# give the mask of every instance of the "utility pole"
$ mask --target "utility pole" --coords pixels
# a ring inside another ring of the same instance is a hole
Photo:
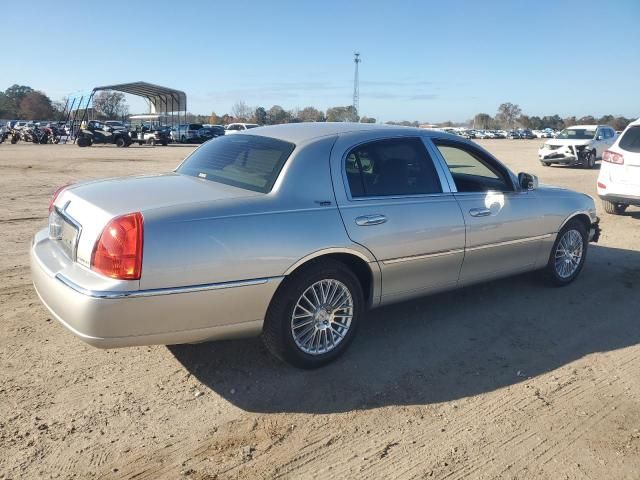
[[[354,55],[355,70],[354,79],[353,99],[354,119],[352,120],[356,121],[356,117],[359,113],[359,64],[361,61],[359,52],[355,52]]]

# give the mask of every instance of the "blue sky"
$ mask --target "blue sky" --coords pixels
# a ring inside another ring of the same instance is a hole
[[[360,80],[360,113],[380,120],[463,121],[480,112],[494,114],[500,102],[517,102],[528,115],[617,115],[640,117],[640,0],[582,1],[468,1],[440,2],[324,0],[320,2],[294,1],[151,1],[63,2],[54,7],[50,1],[32,0],[2,12],[3,60],[0,69],[0,91],[17,82],[44,91],[54,99],[98,85],[142,80],[185,90],[192,113],[227,113],[235,102],[241,100],[252,106],[278,104],[287,109],[312,105],[323,109],[352,103],[353,51],[361,51]],[[131,111],[142,112],[144,103],[132,99]]]

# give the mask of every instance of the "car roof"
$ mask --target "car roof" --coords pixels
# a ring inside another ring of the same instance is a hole
[[[382,134],[395,134],[401,132],[408,132],[413,131],[417,134],[438,135],[451,135],[441,131],[399,126],[372,124],[367,124],[344,122],[306,122],[257,127],[241,134],[258,135],[275,138],[295,143],[303,143],[315,139],[328,136],[347,133],[369,131],[376,131]]]
[[[595,129],[599,127],[604,127],[607,125],[602,125],[591,124],[587,125],[574,125],[566,128],[569,129]]]

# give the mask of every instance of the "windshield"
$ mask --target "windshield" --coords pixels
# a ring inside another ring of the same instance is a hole
[[[284,164],[296,146],[287,142],[270,138],[251,135],[231,135],[218,137],[204,144],[192,153],[176,171],[181,174],[197,177],[262,193],[268,193],[272,188]]]
[[[559,139],[585,140],[590,140],[594,138],[596,130],[594,129],[572,129],[565,129],[561,131],[556,138]]]

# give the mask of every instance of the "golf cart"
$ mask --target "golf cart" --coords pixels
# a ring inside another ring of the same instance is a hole
[[[170,128],[162,122],[166,119],[166,115],[152,114],[144,114],[142,115],[134,115],[130,116],[131,126],[131,130],[130,135],[133,142],[136,142],[140,145],[146,144],[149,145],[160,145],[165,146],[171,143]]]
[[[101,122],[96,120],[92,120],[86,123],[85,129],[81,127],[77,137],[77,144],[81,147],[87,147],[96,144],[114,144],[118,147],[127,147],[131,145],[132,141],[127,131],[123,130],[116,130]]]

